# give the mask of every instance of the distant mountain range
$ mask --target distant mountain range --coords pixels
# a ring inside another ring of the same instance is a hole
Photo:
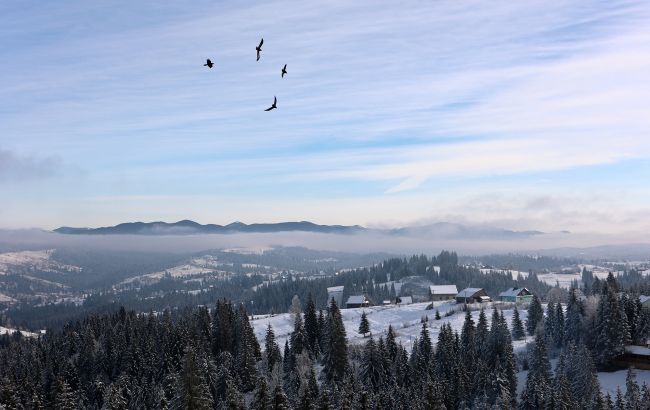
[[[208,234],[261,233],[294,232],[305,232],[343,234],[374,233],[388,235],[426,238],[430,237],[452,239],[507,239],[522,238],[544,234],[540,231],[517,231],[493,227],[473,226],[445,222],[392,229],[385,229],[367,228],[357,225],[352,226],[338,225],[321,225],[306,221],[273,223],[261,223],[247,224],[240,222],[236,222],[226,225],[207,224],[203,225],[190,220],[184,220],[173,223],[159,222],[136,222],[124,223],[109,227],[89,228],[59,227],[53,231],[62,234],[89,235],[183,235]]]

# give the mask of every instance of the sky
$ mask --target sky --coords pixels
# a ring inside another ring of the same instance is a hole
[[[445,221],[554,232],[597,233],[650,242],[650,5],[647,1],[402,1],[228,1],[163,2],[137,1],[1,2],[0,14],[0,228],[55,228],[59,226],[105,226],[127,221],[192,219],[202,223],[267,222],[307,219],[318,223],[393,226]],[[255,45],[264,37],[262,60],[255,62]],[[278,110],[264,112],[277,95]],[[216,64],[212,70],[202,65],[208,57]],[[289,71],[283,80],[279,74],[284,63]]]

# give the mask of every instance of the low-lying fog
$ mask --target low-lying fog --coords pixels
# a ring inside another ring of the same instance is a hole
[[[579,255],[583,252],[579,248],[599,247],[598,251],[602,257],[643,258],[650,258],[650,241],[635,241],[626,237],[561,233],[536,235],[524,238],[508,239],[466,239],[462,240],[449,238],[398,236],[375,233],[351,234],[328,234],[301,232],[230,234],[165,236],[127,235],[68,235],[39,230],[0,230],[0,252],[30,249],[39,249],[65,247],[85,247],[118,250],[179,252],[190,252],[211,249],[234,248],[253,248],[258,249],[276,246],[298,246],[320,250],[340,251],[357,253],[382,252],[405,254],[421,253],[430,254],[438,253],[442,249],[454,250],[464,255],[476,255],[490,253],[517,252],[538,252],[544,254],[556,254],[560,256]],[[584,253],[593,255],[593,251]]]

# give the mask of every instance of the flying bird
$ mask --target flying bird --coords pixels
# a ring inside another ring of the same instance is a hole
[[[286,71],[287,65],[286,63],[282,69],[282,73],[281,75],[283,79],[286,73],[287,75],[287,69]]]
[[[259,44],[256,48],[257,54],[257,60],[255,61],[259,61],[260,57],[260,54],[262,50],[263,40],[263,38],[262,38]]]
[[[213,66],[214,65],[212,61],[210,60],[212,59],[207,59],[206,65],[205,63],[204,66],[206,66],[210,68],[210,70]]]
[[[277,100],[277,99],[274,95],[274,101],[271,107],[270,107],[264,110],[266,111],[270,111],[274,109],[277,109],[277,104],[276,106]]]

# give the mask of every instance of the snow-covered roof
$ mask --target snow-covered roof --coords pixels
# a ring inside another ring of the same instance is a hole
[[[410,296],[402,296],[398,299],[402,300],[398,303],[403,304],[409,304],[413,303],[412,297]]]
[[[650,295],[640,295],[639,297],[641,304],[643,304],[650,300]]]
[[[456,295],[458,292],[456,285],[433,285],[431,286],[430,287],[430,291],[432,295],[448,294],[452,294]]]
[[[328,287],[327,290],[328,293],[337,292],[341,292],[344,290],[344,286],[336,286],[332,287]]]
[[[650,356],[650,348],[645,347],[641,346],[629,345],[625,347],[625,351],[632,354],[646,356]]]
[[[365,297],[361,295],[356,295],[358,296],[349,296],[348,300],[347,300],[346,304],[363,304],[365,301]]]
[[[509,288],[509,289],[499,294],[500,297],[514,297],[518,296],[524,291],[531,293],[525,288]]]
[[[482,290],[482,288],[467,288],[465,289],[464,289],[457,294],[457,297],[470,297],[474,295],[476,293]]]

